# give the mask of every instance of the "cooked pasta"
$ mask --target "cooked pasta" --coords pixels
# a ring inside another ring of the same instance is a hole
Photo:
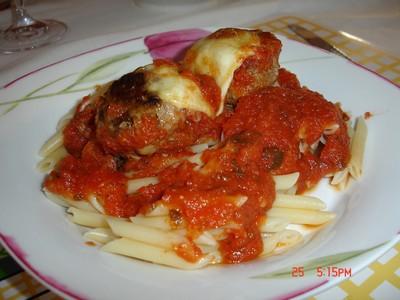
[[[362,169],[365,147],[366,140],[367,134],[367,128],[366,123],[363,117],[359,117],[357,120],[355,129],[354,134],[351,145],[351,159],[349,163],[349,171],[352,177],[356,179],[360,178],[362,173]]]
[[[295,75],[278,66],[280,43],[273,35],[261,32],[238,29],[223,29],[190,48],[182,62],[157,60],[97,89],[92,95],[83,98],[76,108],[59,122],[56,133],[48,140],[38,153],[43,157],[37,166],[40,171],[47,173],[43,186],[44,193],[56,203],[66,208],[66,216],[71,222],[87,228],[83,238],[98,243],[104,251],[181,269],[197,269],[213,264],[236,264],[264,256],[276,255],[292,249],[304,242],[302,233],[293,229],[298,225],[324,225],[335,218],[335,213],[326,211],[326,204],[321,199],[305,194],[323,178],[330,177],[330,184],[342,189],[347,185],[349,176],[357,179],[361,176],[363,157],[367,132],[365,121],[359,118],[353,135],[348,119],[339,106],[328,101],[321,95],[301,86]],[[223,79],[214,70],[203,68],[197,59],[207,57],[219,67],[227,67],[214,60],[227,51],[232,54],[230,62],[235,69],[223,70],[229,77]],[[250,52],[243,50],[250,45],[254,48]]]
[[[46,158],[50,154],[63,146],[63,136],[61,131],[57,131],[53,136],[46,141],[46,142],[41,148],[39,152],[39,155]]]
[[[67,150],[62,146],[60,146],[60,147],[56,149],[48,154],[38,163],[37,168],[40,172],[46,173],[54,169],[54,168],[58,162],[68,154]]]
[[[299,209],[287,208],[273,207],[267,213],[268,217],[284,218],[290,221],[290,223],[295,224],[318,225],[320,225],[332,220],[336,214],[328,212],[311,210]]]
[[[300,173],[299,172],[295,172],[290,174],[273,176],[273,178],[275,182],[275,186],[277,190],[287,190],[293,187],[296,183],[299,177]]]
[[[118,238],[109,228],[105,228],[99,227],[101,228],[96,228],[86,231],[83,235],[87,240],[94,241],[101,244],[105,244],[114,240]]]
[[[108,227],[108,223],[106,222],[106,218],[101,214],[84,210],[79,209],[75,207],[71,207],[67,209],[67,217],[73,222],[80,225],[97,228],[95,227]]]
[[[111,241],[101,248],[104,251],[123,255],[147,261],[163,265],[165,265],[181,269],[198,269],[210,264],[217,263],[219,262],[216,255],[211,253],[204,256],[194,263],[189,262],[177,255],[175,251],[162,248],[126,238],[122,238]]]
[[[127,191],[128,194],[136,192],[141,188],[152,184],[156,184],[160,181],[156,178],[158,177],[148,177],[144,178],[141,178],[137,179],[129,180],[128,184]]]

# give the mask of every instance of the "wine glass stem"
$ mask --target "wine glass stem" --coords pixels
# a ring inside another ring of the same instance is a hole
[[[12,3],[12,10],[11,8],[12,14],[12,26],[18,27],[29,26],[35,23],[36,22],[27,12],[24,7],[24,0],[13,0]]]

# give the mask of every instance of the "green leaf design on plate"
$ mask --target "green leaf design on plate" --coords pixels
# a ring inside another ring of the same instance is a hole
[[[0,117],[4,115],[5,115],[10,112],[14,109],[20,104],[18,103],[14,103],[10,105],[6,110],[1,113],[0,112]]]
[[[144,50],[137,50],[139,51],[134,51],[126,53],[116,55],[108,58],[102,59],[91,65],[89,67],[82,71],[80,75],[73,84],[64,89],[64,91],[70,90],[72,88],[78,85],[83,83],[87,83],[99,81],[107,78],[111,76],[117,72],[120,68],[120,63],[127,59],[131,58],[133,56],[144,53]]]
[[[99,60],[82,71],[78,77],[73,83],[62,89],[54,92],[39,94],[39,92],[63,80],[76,74],[77,73],[64,75],[37,88],[33,90],[23,97],[15,100],[0,102],[0,106],[10,106],[0,113],[0,117],[14,110],[20,103],[38,99],[48,98],[49,97],[91,90],[96,86],[94,85],[81,88],[74,88],[83,83],[95,83],[99,81],[110,77],[119,71],[122,62],[127,59],[139,54],[144,54],[146,50],[138,50],[116,55],[103,59]]]
[[[26,95],[25,94],[25,98],[29,98],[29,97],[33,96],[44,89],[53,85],[56,83],[61,81],[76,74],[77,73],[73,73],[71,74],[65,75],[58,78],[46,84],[41,86],[42,87],[37,88]]]
[[[0,114],[0,117],[10,112],[14,109],[21,103],[18,102],[24,102],[22,101],[17,101],[25,99],[28,100],[33,99],[32,97],[40,91],[52,85],[65,79],[66,78],[70,77],[76,74],[68,74],[50,82],[30,92],[22,98],[16,100],[15,102],[13,101],[7,103],[7,102],[0,103],[0,106],[9,104],[11,106],[8,108]]]
[[[0,106],[16,104],[18,105],[20,103],[29,101],[34,100],[46,98],[59,95],[75,93],[76,92],[85,91],[93,89],[96,86],[93,86],[89,87],[66,91],[62,91],[51,93],[43,94],[35,96],[25,97],[20,98],[20,99],[2,102],[1,101]],[[1,116],[5,114],[6,113],[4,113],[0,115]],[[10,112],[10,109],[8,109],[8,112]],[[6,112],[7,114],[7,109]]]
[[[365,253],[373,250],[381,246],[386,243],[383,243],[367,249],[345,252],[332,255],[328,256],[321,257],[310,260],[303,263],[300,263],[295,264],[304,267],[304,274],[309,275],[310,273],[315,274],[315,270],[319,267],[323,268],[324,267],[332,266],[346,261],[361,255]],[[275,279],[292,277],[292,267],[288,267],[272,272],[254,276],[250,278],[257,279]]]

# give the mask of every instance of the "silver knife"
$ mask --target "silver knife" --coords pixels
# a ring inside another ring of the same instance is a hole
[[[289,24],[288,27],[289,29],[302,38],[309,44],[341,56],[349,60],[352,60],[348,55],[316,34],[309,30],[299,25],[295,24]]]

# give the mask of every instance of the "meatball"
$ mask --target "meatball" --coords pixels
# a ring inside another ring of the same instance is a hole
[[[184,147],[194,144],[201,138],[211,137],[216,139],[217,131],[216,125],[211,121],[215,116],[215,110],[210,99],[215,96],[219,99],[218,88],[212,81],[208,91],[214,87],[215,93],[205,92],[201,85],[201,80],[192,74],[181,73],[178,65],[165,61],[158,61],[153,64],[136,70],[123,76],[119,79],[113,82],[99,102],[95,121],[96,127],[96,137],[106,151],[113,154],[150,154],[158,150]]]
[[[278,59],[281,49],[281,42],[271,33],[258,30],[247,30],[231,28],[226,28],[220,30],[197,42],[187,51],[183,60],[183,67],[197,74],[205,74],[214,78],[221,90],[221,97],[225,100],[223,104],[230,103],[234,104],[239,97],[244,96],[256,90],[273,85],[274,85],[277,79],[279,67]],[[222,104],[218,112],[221,113],[223,109]]]

